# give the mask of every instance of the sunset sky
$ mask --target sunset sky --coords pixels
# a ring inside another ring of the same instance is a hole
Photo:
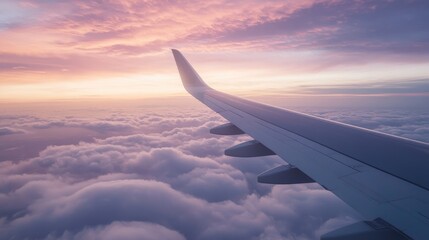
[[[209,130],[227,121],[190,96],[183,87],[170,49],[179,49],[208,84],[214,88],[234,95],[381,132],[429,143],[429,1],[405,0],[223,0],[184,1],[166,0],[0,0],[0,239],[89,240],[97,239],[112,240],[162,239],[175,240],[247,239],[256,240],[313,240],[328,232],[364,219],[332,193],[316,183],[289,185],[260,184],[256,181],[258,174],[287,162],[277,156],[238,158],[224,156],[224,149],[252,139],[248,136],[221,136],[210,134]]]
[[[206,81],[214,87],[231,92],[275,94],[368,94],[423,95],[428,93],[429,60],[428,3],[424,1],[403,0],[369,1],[309,0],[297,1],[159,1],[115,0],[100,1],[2,0],[0,4],[0,101],[28,101],[53,99],[132,98],[184,95],[170,49],[177,48],[184,53]]]

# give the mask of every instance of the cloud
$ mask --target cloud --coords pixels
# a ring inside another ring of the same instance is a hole
[[[115,128],[114,134],[88,141],[82,140],[72,144],[46,146],[37,155],[17,161],[0,161],[0,235],[5,238],[54,239],[85,239],[123,236],[130,239],[140,236],[184,239],[316,239],[322,234],[359,220],[359,216],[331,193],[316,184],[292,185],[269,185],[256,183],[258,173],[284,163],[275,156],[248,159],[225,157],[222,150],[240,142],[248,140],[248,136],[221,137],[209,134],[209,128],[225,122],[213,112],[195,110],[192,106],[175,111],[149,110],[133,112],[128,109],[113,109],[94,115],[94,109],[74,117],[67,110],[57,111],[55,117],[23,115],[6,115],[1,118],[8,126],[25,128],[26,132],[15,136],[43,138],[45,130],[65,133],[69,127],[86,129],[96,122],[133,126],[132,130],[125,128]],[[427,128],[428,117],[424,110],[393,108],[361,109],[356,108],[330,109],[314,107],[300,110],[318,116],[390,133],[422,140],[429,139]]]
[[[227,33],[221,39],[225,41],[244,41],[273,39],[272,44],[267,48],[288,49],[292,48],[305,49],[322,49],[339,52],[376,52],[421,55],[427,52],[427,40],[429,34],[423,23],[429,21],[428,16],[423,9],[427,8],[427,3],[414,1],[355,1],[351,2],[341,1],[334,2],[319,2],[298,10],[287,16],[269,21],[265,21],[233,31]]]
[[[161,225],[157,225],[152,223],[138,222],[114,222],[108,225],[96,227],[83,230],[74,235],[66,232],[64,235],[59,238],[52,237],[52,239],[66,240],[73,239],[89,240],[94,239],[99,239],[114,240],[118,239],[131,240],[145,239],[152,240],[162,239],[181,240],[185,239],[181,234],[177,232],[167,228]],[[47,240],[51,239],[51,237],[46,237]]]
[[[349,223],[357,218],[356,214],[331,194],[315,184],[296,186],[275,186],[256,184],[256,177],[258,173],[282,163],[277,157],[246,159],[225,157],[218,151],[248,138],[246,137],[220,137],[208,134],[209,127],[222,123],[215,114],[190,115],[185,111],[162,115],[116,114],[98,118],[107,121],[130,122],[139,127],[147,126],[151,134],[135,133],[130,135],[114,136],[71,145],[49,146],[35,157],[16,162],[6,161],[0,163],[0,235],[6,238],[53,239],[87,239],[107,236],[114,239],[126,231],[125,239],[133,239],[137,236],[158,237],[177,239],[314,239],[330,227]],[[92,122],[92,118],[79,119],[68,117],[71,122]],[[26,125],[46,121],[36,117]],[[324,223],[330,219],[337,219],[333,225]],[[51,127],[56,129],[66,128],[65,125]],[[308,224],[301,225],[303,217]]]
[[[185,2],[155,1],[142,2],[128,1],[105,1],[101,3],[94,1],[77,1],[72,3],[64,1],[51,2],[31,0],[32,7],[38,9],[43,13],[47,8],[56,9],[58,14],[51,14],[43,16],[36,16],[38,23],[45,34],[52,35],[60,32],[64,38],[57,41],[57,44],[84,50],[96,51],[127,54],[134,55],[153,51],[157,49],[164,49],[173,43],[180,42],[184,43],[190,40],[202,40],[204,35],[217,35],[222,32],[229,31],[256,24],[262,21],[277,19],[290,14],[299,9],[308,7],[318,1],[311,0],[296,2],[286,2],[270,1],[266,2],[252,1],[238,1],[230,2],[208,1],[191,3]],[[11,26],[10,31],[28,30],[34,28],[30,23],[15,28]],[[206,42],[210,41],[207,37]]]
[[[395,81],[381,82],[376,82],[361,84],[355,84],[341,85],[341,84],[330,86],[317,86],[301,87],[301,91],[304,93],[315,94],[331,94],[364,95],[388,95],[390,94],[395,95],[406,94],[410,95],[414,94],[429,95],[429,79],[414,79],[412,80]]]
[[[201,45],[232,48],[243,46],[250,47],[254,46],[275,49],[282,48],[329,49],[339,51],[382,51],[413,54],[421,54],[427,49],[426,40],[428,36],[424,23],[428,20],[424,10],[427,4],[419,1],[355,1],[351,2],[311,0],[298,2],[294,1],[238,1],[230,2],[207,1],[190,3],[184,2],[151,1],[147,2],[123,1],[106,1],[102,3],[95,1],[79,1],[71,3],[64,1],[51,2],[32,0],[31,5],[42,13],[49,7],[56,9],[59,14],[51,14],[46,17],[39,16],[38,26],[48,35],[61,33],[63,38],[55,42],[59,45],[71,47],[82,50],[110,54],[136,55],[162,51],[173,45],[185,47],[201,48]],[[10,31],[35,28],[28,23],[15,29],[11,27]]]
[[[318,78],[324,82],[366,81],[370,79],[426,78],[428,32],[424,23],[428,21],[425,11],[427,3],[420,1],[343,1],[321,0],[291,1],[193,1],[101,1],[50,1],[28,0],[23,3],[12,3],[13,11],[27,13],[27,18],[12,18],[2,31],[0,59],[0,83],[3,87],[3,99],[58,98],[101,97],[140,97],[145,94],[166,93],[155,82],[168,87],[169,92],[180,93],[179,85],[172,82],[178,77],[169,48],[177,48],[195,58],[192,62],[206,61],[204,72],[215,81],[227,77],[231,81],[224,86],[239,91],[264,88],[272,83],[276,89],[297,85],[297,79],[307,84]],[[238,87],[241,79],[252,83]],[[225,71],[219,75],[219,66]],[[257,79],[266,79],[264,85]],[[35,39],[27,36],[41,36]]]
[[[115,121],[102,121],[88,122],[84,122],[68,120],[59,120],[55,121],[50,121],[40,122],[34,123],[31,127],[38,129],[43,129],[55,127],[80,127],[85,128],[99,132],[124,131],[127,130],[131,130],[135,128],[133,125]]]
[[[408,110],[393,108],[388,108],[386,109],[359,109],[335,111],[329,110],[307,111],[311,114],[341,122],[347,123],[358,126],[394,135],[408,138],[425,142],[429,142],[429,115],[426,108],[420,109],[408,109]]]
[[[306,188],[296,191],[274,190],[273,194],[260,198],[252,194],[240,204],[228,201],[210,203],[175,190],[165,183],[148,180],[131,179],[109,181],[101,181],[78,188],[74,186],[62,186],[62,190],[51,191],[50,198],[42,198],[28,206],[26,214],[4,224],[0,231],[2,236],[23,238],[30,237],[37,239],[48,235],[57,237],[63,235],[67,232],[77,234],[83,230],[102,225],[108,225],[116,221],[138,221],[149,222],[162,225],[179,232],[188,239],[251,238],[265,233],[266,229],[276,225],[279,235],[297,234],[305,238],[314,238],[312,231],[314,227],[332,217],[343,214],[344,206],[338,209],[338,200],[334,200],[330,194],[320,189],[310,190]],[[304,217],[312,219],[308,224],[302,225],[297,222]],[[313,211],[321,208],[326,209],[322,214],[314,215]],[[310,206],[310,208],[301,213],[291,209],[305,209],[304,206]],[[56,186],[46,184],[44,188]],[[273,221],[269,216],[274,217]]]
[[[25,133],[26,131],[22,129],[13,128],[7,127],[1,127],[0,130],[0,136],[12,134]]]
[[[96,54],[88,54],[77,50],[73,52],[62,53],[61,50],[52,50],[48,52],[28,54],[15,51],[6,52],[4,51],[0,52],[0,73],[4,74],[0,82],[4,84],[9,83],[13,80],[22,83],[46,82],[55,80],[58,81],[59,75],[66,80],[71,80],[81,81],[86,79],[76,79],[75,75],[86,76],[101,76],[105,78],[120,77],[128,74],[138,73],[143,71],[147,74],[165,72],[164,67],[167,61],[158,57],[148,56],[136,57],[132,59],[125,57],[112,56],[105,54],[101,56]]]

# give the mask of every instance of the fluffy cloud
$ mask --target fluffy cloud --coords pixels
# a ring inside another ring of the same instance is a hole
[[[145,239],[152,240],[162,239],[181,240],[185,239],[182,235],[163,226],[150,223],[140,222],[114,222],[108,225],[96,227],[82,230],[82,231],[74,235],[66,233],[61,237],[56,239],[65,240],[78,239],[86,240],[99,239],[114,240],[118,239],[131,240]],[[46,239],[51,239],[51,236]],[[52,239],[55,239],[53,236]]]
[[[209,134],[209,129],[224,122],[219,116],[206,110],[191,107],[173,111],[154,110],[136,113],[126,109],[115,109],[95,115],[91,111],[78,117],[72,115],[66,110],[57,112],[55,117],[20,115],[3,115],[1,124],[14,129],[25,129],[24,133],[0,136],[4,143],[17,136],[20,143],[28,138],[44,139],[50,131],[63,133],[65,139],[69,130],[86,129],[102,135],[92,140],[81,139],[72,144],[62,144],[42,143],[43,150],[19,161],[0,161],[0,234],[3,238],[54,239],[89,239],[93,238],[122,239],[150,238],[185,239],[316,239],[322,234],[359,220],[359,216],[332,194],[316,184],[288,186],[279,185],[275,186],[256,183],[256,177],[261,172],[283,163],[275,156],[254,159],[232,158],[222,155],[225,148],[249,139],[247,136],[221,137]],[[427,141],[428,115],[423,111],[397,108],[361,109],[322,109],[314,107],[300,110],[318,116],[412,138]]]
[[[89,183],[85,182],[80,186],[56,186],[61,189],[50,190],[50,196],[32,202],[21,216],[16,216],[2,225],[1,234],[7,238],[14,236],[20,238],[30,238],[58,237],[66,234],[79,236],[80,232],[99,226],[104,226],[116,221],[129,222],[149,222],[165,226],[182,234],[189,239],[216,239],[220,237],[229,239],[244,238],[253,239],[273,231],[273,225],[278,236],[300,236],[305,239],[315,237],[312,231],[328,219],[338,216],[344,216],[345,206],[332,198],[329,193],[319,189],[298,188],[290,190],[275,188],[271,194],[261,197],[250,195],[239,203],[228,201],[215,202],[211,203],[173,189],[167,184],[152,180],[132,179],[116,179],[112,178]],[[312,220],[303,225],[299,220],[304,217]],[[45,184],[44,187],[55,187],[56,184]],[[307,209],[302,212],[295,209]],[[326,209],[320,214],[320,208]],[[314,215],[314,211],[319,211],[318,215]]]
[[[134,133],[130,135],[113,136],[88,142],[83,141],[73,145],[49,146],[34,157],[17,162],[7,161],[0,162],[0,236],[7,238],[52,239],[83,239],[100,238],[115,239],[158,238],[162,236],[167,239],[312,239],[334,228],[355,221],[357,217],[353,211],[330,193],[315,184],[295,186],[273,186],[256,184],[256,174],[283,162],[275,157],[248,159],[223,157],[222,150],[248,138],[244,136],[238,137],[219,137],[208,134],[209,128],[223,122],[214,114],[191,115],[184,111],[167,115],[113,115],[97,118],[106,121],[116,121],[126,124],[131,122],[139,129],[145,126],[150,134]],[[26,126],[36,126],[37,121],[44,123],[45,119],[36,117],[31,121],[25,121]],[[70,122],[85,121],[91,122],[90,118],[75,119],[69,117]],[[66,126],[46,125],[47,129],[60,129]],[[21,120],[14,124],[23,124]]]
[[[354,125],[363,127],[394,135],[408,138],[425,142],[429,142],[429,115],[426,108],[420,109],[394,109],[372,109],[368,110],[358,109],[337,111],[318,111],[310,110],[311,113],[322,117],[331,119],[336,121],[348,123]]]

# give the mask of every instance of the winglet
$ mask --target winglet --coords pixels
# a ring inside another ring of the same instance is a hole
[[[174,56],[176,63],[178,69],[182,80],[182,82],[185,88],[188,92],[196,97],[197,97],[198,93],[210,88],[201,78],[191,65],[186,59],[178,50],[172,48],[172,52]]]

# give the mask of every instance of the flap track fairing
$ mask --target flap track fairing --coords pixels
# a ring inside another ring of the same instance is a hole
[[[210,133],[220,135],[237,135],[244,134],[244,132],[232,123],[227,123],[210,129]]]
[[[293,166],[289,165],[282,165],[266,171],[258,175],[257,181],[260,183],[277,184],[294,184],[307,183],[311,183],[315,182],[314,180],[297,168]]]
[[[245,142],[232,147],[225,150],[225,155],[235,157],[259,157],[264,156],[275,155],[275,153],[271,150],[258,141],[257,140],[253,140],[251,141]]]

